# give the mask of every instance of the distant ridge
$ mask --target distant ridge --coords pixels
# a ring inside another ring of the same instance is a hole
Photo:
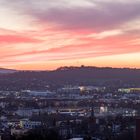
[[[0,74],[9,74],[17,72],[17,70],[12,69],[0,68]]]
[[[65,86],[63,85],[88,85],[101,86],[122,87],[140,87],[140,69],[130,68],[120,68],[100,67],[96,67],[86,66],[76,67],[70,66],[72,67],[61,67],[55,70],[49,71],[18,71],[9,69],[5,69],[1,68],[0,71],[1,72],[0,77],[0,86],[1,90],[12,90],[31,89],[35,90],[37,89],[41,90],[47,88],[47,85],[51,85],[53,88]]]
[[[79,69],[79,70],[84,69],[93,69],[91,70],[99,69],[97,70],[101,69],[103,70],[106,69],[119,70],[140,70],[139,68],[126,68],[128,67],[121,68],[107,67],[101,67],[91,66],[87,66],[81,65],[83,66],[66,66],[57,68],[56,71],[70,70],[74,70]]]

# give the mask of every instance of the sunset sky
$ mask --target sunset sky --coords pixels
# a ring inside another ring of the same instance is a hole
[[[125,67],[140,68],[140,0],[65,0],[0,0],[0,67],[16,69],[45,70],[50,69],[54,69],[61,66],[76,66],[85,65],[105,67]]]

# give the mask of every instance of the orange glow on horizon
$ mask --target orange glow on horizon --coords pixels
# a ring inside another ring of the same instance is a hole
[[[43,62],[31,64],[25,64],[9,66],[6,66],[6,68],[10,68],[20,70],[54,70],[60,67],[67,66],[76,66],[80,67],[81,65],[88,66],[105,67],[122,68],[135,68],[140,69],[140,57],[139,59],[140,53],[136,53],[134,54],[125,54],[113,56],[106,56],[94,58],[85,59],[69,60],[52,61],[50,62]],[[120,63],[121,62],[123,63]]]

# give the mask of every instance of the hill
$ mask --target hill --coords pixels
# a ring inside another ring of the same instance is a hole
[[[11,73],[6,75],[1,75],[0,78],[0,88],[17,89],[43,89],[47,88],[47,85],[51,85],[51,86],[55,87],[66,85],[95,85],[104,86],[102,85],[109,86],[114,86],[118,87],[127,86],[140,86],[140,69],[119,68],[111,68],[105,67],[107,68],[91,67],[87,67],[81,66],[83,67],[63,67],[56,69],[58,70],[50,71],[38,71],[40,72],[34,71],[20,71],[15,73]]]
[[[0,68],[0,74],[8,74],[18,72],[16,70],[10,69]]]

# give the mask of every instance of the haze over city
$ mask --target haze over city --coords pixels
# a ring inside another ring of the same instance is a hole
[[[54,69],[61,66],[69,65],[77,66],[84,65],[118,67],[123,67],[140,68],[140,38],[139,40],[140,32],[140,0],[120,0],[116,1],[108,0],[103,1],[101,0],[78,0],[74,1],[62,0],[56,1],[58,0],[21,0],[23,1],[15,0],[14,2],[10,0],[0,0],[0,15],[1,19],[0,24],[0,67],[16,69],[39,70]]]

